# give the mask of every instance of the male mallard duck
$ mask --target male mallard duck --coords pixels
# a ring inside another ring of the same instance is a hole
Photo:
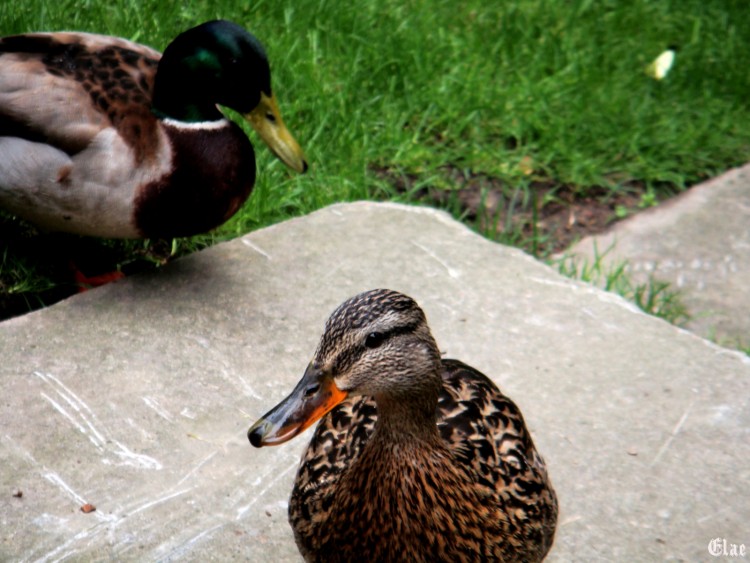
[[[228,21],[210,21],[180,34],[166,49],[163,56],[151,48],[118,38],[84,33],[36,33],[0,38],[0,206],[48,230],[115,238],[166,238],[200,233],[222,224],[240,208],[251,192],[255,179],[254,150],[242,129],[222,115],[216,104],[227,106],[244,115],[283,163],[302,173],[308,168],[302,151],[282,121],[271,87],[269,64],[261,43],[243,28]]]
[[[557,516],[557,501],[543,461],[536,450],[518,407],[483,374],[457,360],[442,360],[421,308],[409,297],[391,290],[374,290],[357,295],[341,305],[330,317],[316,352],[303,377],[291,394],[250,428],[248,435],[253,446],[274,445],[287,441],[321,418],[299,468],[289,507],[289,517],[299,549],[307,561],[538,561],[543,559],[552,545]]]

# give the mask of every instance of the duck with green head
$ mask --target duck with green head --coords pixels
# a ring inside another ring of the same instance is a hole
[[[46,230],[114,238],[165,238],[192,235],[210,230],[228,220],[248,198],[255,182],[256,168],[253,147],[241,128],[223,115],[218,106],[225,106],[242,114],[285,165],[301,173],[308,169],[304,154],[284,124],[273,93],[267,56],[259,40],[239,25],[218,19],[185,31],[170,43],[162,55],[150,48],[124,39],[85,33],[34,33],[0,38],[0,206]]]

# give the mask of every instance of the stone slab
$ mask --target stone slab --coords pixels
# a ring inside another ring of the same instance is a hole
[[[733,170],[693,188],[659,206],[640,213],[617,224],[606,234],[585,238],[565,254],[582,256],[590,263],[599,255],[605,265],[616,265],[626,261],[635,281],[642,284],[650,276],[669,283],[681,293],[693,319],[685,326],[694,332],[728,345],[750,346],[750,164]]]
[[[3,388],[0,420],[0,560],[35,561],[299,561],[285,513],[298,458],[311,432],[277,448],[252,449],[245,436],[251,423],[292,389],[313,352],[325,320],[336,305],[361,290],[384,286],[406,292],[421,302],[444,354],[464,360],[492,377],[521,407],[550,468],[562,508],[557,539],[549,561],[606,561],[707,560],[709,542],[718,537],[750,546],[750,361],[745,357],[640,312],[618,297],[567,279],[518,250],[488,242],[439,211],[388,204],[360,203],[334,206],[181,259],[152,274],[134,276],[0,325],[0,376]],[[91,514],[79,510],[87,502],[97,507]]]

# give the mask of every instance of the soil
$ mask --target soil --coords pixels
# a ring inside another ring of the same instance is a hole
[[[618,220],[618,211],[628,216],[636,212],[646,190],[644,183],[632,181],[619,185],[617,191],[597,186],[588,188],[583,196],[571,186],[547,181],[536,180],[530,182],[525,193],[530,195],[524,202],[520,191],[496,178],[464,171],[453,167],[444,167],[444,177],[455,189],[447,190],[430,186],[415,187],[417,180],[415,176],[399,174],[385,168],[373,168],[374,175],[394,186],[399,193],[408,194],[409,198],[452,211],[488,238],[513,244],[539,257],[544,257],[564,250],[582,238],[604,232]]]

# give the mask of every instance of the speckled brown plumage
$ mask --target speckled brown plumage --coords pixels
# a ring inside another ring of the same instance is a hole
[[[80,90],[71,89],[69,93],[77,97],[74,103],[82,104],[81,97],[87,96],[93,115],[93,122],[100,127],[113,126],[136,154],[136,163],[143,162],[149,155],[153,156],[157,139],[155,135],[157,120],[150,110],[154,79],[161,54],[142,45],[91,34],[58,33],[54,34],[29,34],[0,38],[0,56],[8,56],[16,68],[26,66],[29,73],[41,78],[46,72],[50,77],[49,86],[62,82],[72,86],[77,84]],[[84,149],[91,140],[83,137],[56,134],[57,130],[45,123],[24,118],[24,110],[20,100],[16,107],[9,105],[0,108],[0,119],[15,122],[16,134],[25,126],[25,138],[50,139],[70,154]]]
[[[49,36],[37,40],[50,42],[42,60],[49,73],[76,79],[89,95],[93,105],[99,108],[111,124],[136,154],[136,164],[155,154],[157,119],[148,111],[159,57],[147,50],[111,45],[90,52],[77,43],[62,43]],[[141,109],[134,114],[134,108]]]
[[[322,418],[302,459],[289,505],[289,517],[299,549],[307,561],[542,561],[552,544],[557,520],[557,501],[543,461],[535,448],[519,408],[482,373],[457,360],[441,360],[422,311],[411,298],[389,290],[374,290],[348,300],[332,314],[306,377],[312,370],[330,374],[336,386],[350,395]],[[268,428],[262,420],[251,429],[251,441],[257,445]]]

